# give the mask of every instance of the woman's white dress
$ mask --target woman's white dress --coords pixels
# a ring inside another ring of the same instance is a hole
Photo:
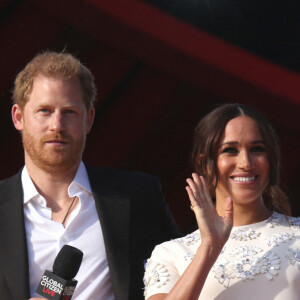
[[[199,299],[204,300],[251,300],[300,300],[300,218],[288,217],[273,211],[272,217],[264,221],[250,225],[234,227],[228,240],[207,278]],[[169,241],[156,246],[150,258],[147,262],[144,279],[145,285],[145,300],[156,293],[169,293],[194,257],[197,249],[201,243],[201,236],[198,230],[182,238]]]

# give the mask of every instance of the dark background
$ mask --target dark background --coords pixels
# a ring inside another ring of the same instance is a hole
[[[300,143],[299,139],[300,85],[300,49],[299,8],[298,1],[244,1],[150,0],[102,0],[46,0],[8,1],[2,0],[0,4],[1,76],[0,87],[1,103],[0,115],[1,119],[0,179],[13,175],[23,166],[23,153],[20,136],[13,127],[10,116],[12,87],[15,76],[35,54],[46,49],[71,52],[90,68],[95,76],[98,92],[94,127],[88,137],[84,159],[88,164],[109,166],[147,172],[159,176],[166,199],[182,232],[189,232],[194,225],[185,190],[185,179],[191,172],[189,161],[193,130],[199,119],[219,103],[230,102],[239,102],[251,105],[266,114],[277,132],[282,150],[282,183],[284,189],[290,197],[294,215],[299,215],[299,163]]]

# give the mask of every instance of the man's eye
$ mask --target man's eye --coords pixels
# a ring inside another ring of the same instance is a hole
[[[237,153],[238,151],[236,148],[232,147],[226,147],[228,148],[224,148],[222,151],[222,153],[226,153],[233,154]]]
[[[68,114],[74,114],[76,112],[73,110],[66,110],[65,113]]]
[[[39,112],[43,113],[47,113],[50,111],[48,109],[44,108],[42,109],[40,109]]]

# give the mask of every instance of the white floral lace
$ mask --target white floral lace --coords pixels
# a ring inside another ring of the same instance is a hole
[[[287,252],[286,258],[288,259],[289,263],[290,264],[296,267],[300,272],[300,249],[298,248],[294,251],[290,249],[288,249],[288,254]]]
[[[145,289],[144,293],[146,296],[147,290],[148,288],[155,285],[158,289],[163,285],[164,285],[169,281],[169,277],[170,275],[165,265],[159,263],[155,263],[150,259],[148,259],[145,265],[145,270],[144,281]]]
[[[287,233],[280,233],[276,235],[275,235],[270,239],[265,239],[266,244],[269,246],[278,246],[279,244],[284,243],[289,240],[290,240],[294,237],[294,233],[290,233],[286,232]]]
[[[240,241],[245,241],[255,239],[259,237],[260,235],[260,233],[258,233],[253,229],[250,227],[244,227],[246,228],[242,228],[234,230],[231,234],[230,237],[232,239]]]
[[[287,217],[289,218],[289,222],[291,226],[292,227],[298,229],[300,229],[300,217],[296,218],[297,217]]]
[[[281,221],[281,216],[278,214],[274,212],[271,216],[266,222],[266,223],[269,228],[273,228],[280,225]]]
[[[200,244],[201,240],[201,236],[199,231],[196,231],[192,233],[185,236],[185,237],[175,240],[176,242],[186,244],[184,245],[191,246],[196,244]]]
[[[279,257],[275,252],[269,251],[265,254],[259,258],[259,253],[263,251],[258,247],[241,247],[233,250],[230,254],[235,259],[231,261],[222,258],[218,259],[213,268],[214,275],[218,282],[224,286],[224,287],[228,287],[231,279],[236,278],[241,278],[242,280],[253,279],[255,275],[260,274],[265,274],[267,279],[272,280],[274,275],[277,275],[280,268],[280,261]]]
[[[226,288],[230,286],[231,281],[235,278],[245,281],[250,280],[254,280],[257,275],[264,275],[267,280],[273,280],[275,276],[279,273],[281,266],[281,260],[286,259],[290,265],[296,268],[300,271],[300,244],[298,229],[300,229],[300,218],[286,217],[278,213],[274,212],[270,218],[263,223],[269,228],[265,237],[264,236],[265,226],[255,226],[255,224],[238,228],[234,228],[229,239],[230,244],[225,245],[212,269],[212,273],[219,283]],[[158,289],[167,284],[171,277],[168,266],[148,260],[144,279],[145,285],[145,295],[149,287],[154,287]],[[181,258],[188,264],[194,259],[196,250],[201,243],[201,236],[198,230],[182,238],[171,241],[183,250]],[[299,247],[289,248],[289,241],[296,239],[299,245]],[[281,252],[283,248],[276,248],[283,243],[287,243],[285,252]],[[282,226],[281,232],[278,234],[278,226]],[[234,246],[238,246],[240,244],[245,246],[231,248]],[[258,230],[262,227],[262,231]],[[228,245],[228,250],[225,249]]]

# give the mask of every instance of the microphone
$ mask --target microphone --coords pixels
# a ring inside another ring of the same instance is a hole
[[[77,284],[77,281],[73,279],[76,275],[82,262],[83,252],[76,248],[69,245],[64,245],[58,254],[54,262],[53,267],[53,272],[46,270],[44,273],[36,290],[37,293],[47,299],[58,300],[68,300],[72,298],[75,288]]]

